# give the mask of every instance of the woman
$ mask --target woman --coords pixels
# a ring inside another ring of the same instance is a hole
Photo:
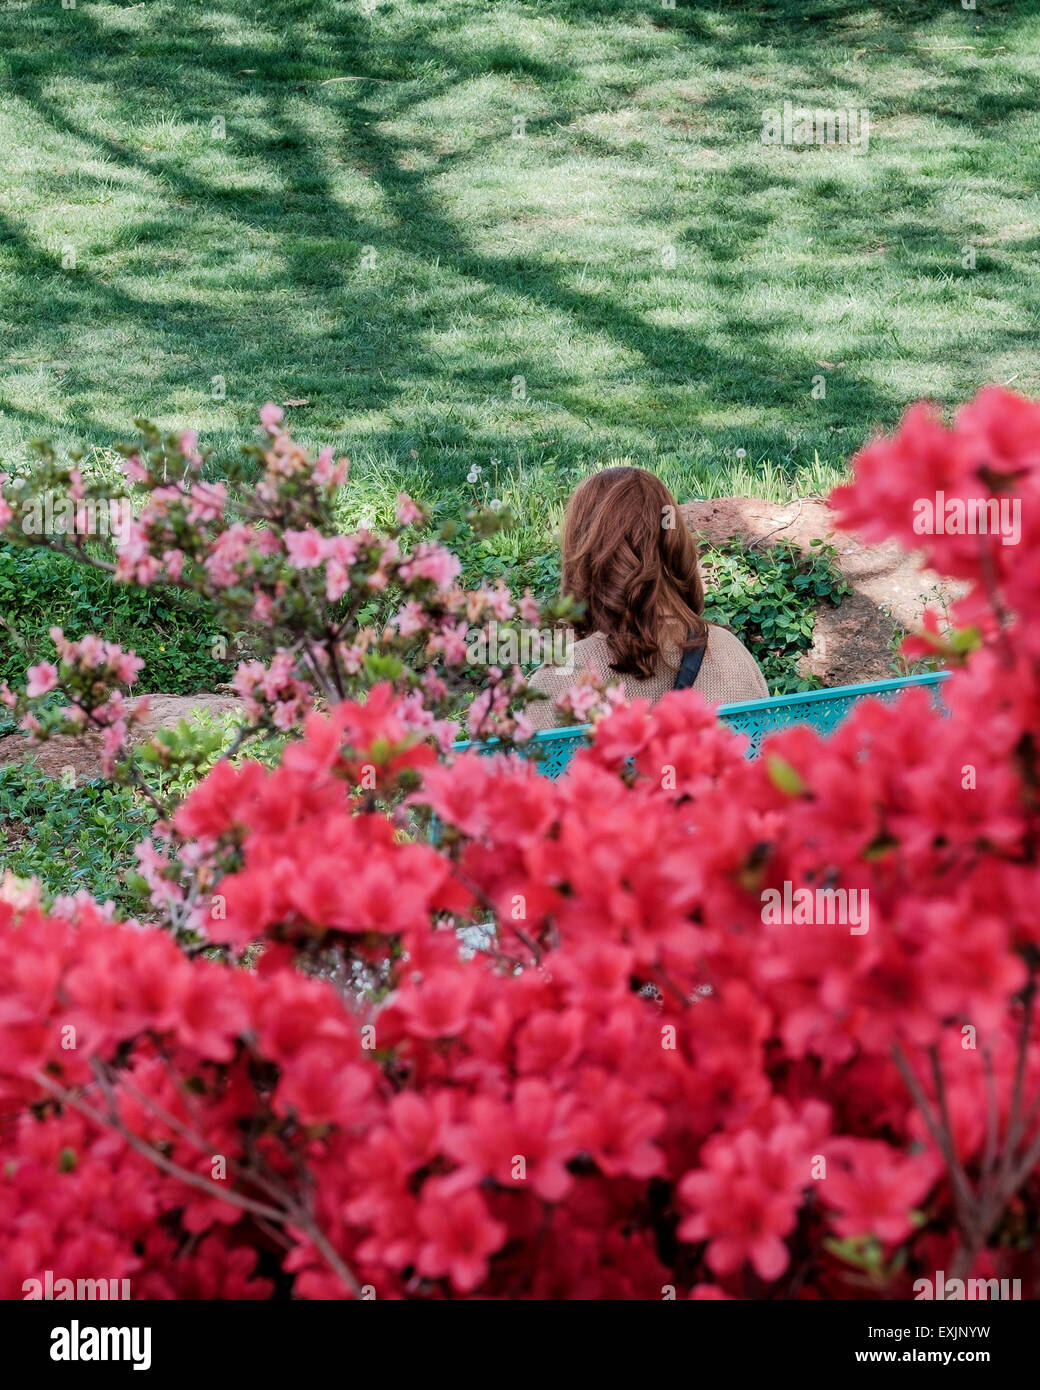
[[[532,686],[550,698],[530,703],[524,713],[534,728],[546,728],[572,721],[555,709],[555,698],[573,684],[578,672],[588,669],[607,682],[623,680],[626,696],[655,702],[677,684],[694,686],[709,702],[721,704],[767,697],[767,685],[752,655],[730,630],[706,622],[702,615],[704,598],[695,543],[680,517],[674,498],[655,475],[636,467],[613,467],[590,476],[574,492],[565,515],[562,549],[562,592],[585,605],[573,651],[573,671],[545,664],[530,677]]]

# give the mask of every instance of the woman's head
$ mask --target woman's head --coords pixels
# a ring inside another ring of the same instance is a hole
[[[592,475],[578,487],[569,502],[564,522],[562,556],[562,591],[584,604],[583,632],[601,631],[609,641],[613,666],[617,671],[646,678],[653,674],[663,642],[684,645],[692,630],[698,641],[704,641],[703,592],[695,543],[680,517],[675,500],[657,476],[637,467],[613,467]]]

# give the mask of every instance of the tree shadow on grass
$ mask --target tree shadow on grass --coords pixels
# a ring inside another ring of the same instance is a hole
[[[264,11],[267,32],[284,22],[282,42],[231,41],[234,26],[254,24],[254,6],[226,0],[226,34],[210,31],[203,47],[185,12],[164,6],[146,43],[130,46],[85,7],[45,23],[49,47],[16,44],[7,57],[11,91],[56,132],[159,190],[160,209],[135,227],[103,235],[90,261],[69,275],[8,216],[2,241],[27,284],[47,280],[50,332],[70,343],[87,324],[120,323],[130,336],[127,398],[163,411],[169,399],[192,397],[215,372],[227,375],[256,403],[293,383],[320,396],[322,431],[343,430],[350,411],[376,409],[392,416],[366,434],[367,446],[397,453],[422,435],[449,453],[466,448],[466,427],[444,423],[453,401],[477,414],[516,374],[530,378],[555,409],[546,422],[532,417],[532,446],[544,450],[555,431],[570,453],[593,459],[642,437],[650,448],[658,418],[670,448],[732,407],[754,449],[786,456],[801,430],[810,441],[853,423],[860,436],[875,422],[889,423],[904,402],[896,391],[880,387],[869,359],[846,370],[841,400],[808,411],[805,390],[818,365],[811,350],[778,345],[812,315],[811,302],[747,312],[742,257],[784,230],[784,208],[763,203],[779,190],[800,196],[795,176],[745,160],[700,181],[682,231],[709,259],[706,281],[721,305],[707,331],[662,321],[617,288],[583,290],[544,247],[515,256],[481,250],[470,227],[447,211],[439,179],[501,145],[502,133],[491,126],[460,156],[444,153],[416,117],[488,73],[548,86],[550,114],[531,121],[531,134],[627,99],[620,87],[608,100],[573,92],[575,65],[498,36],[476,51],[456,41],[474,6],[433,27],[417,12],[398,28],[329,6],[328,23],[309,36],[301,32],[323,9],[284,3]],[[806,81],[826,90],[846,80],[844,41],[862,22],[862,6],[832,2],[663,10],[649,22],[644,3],[564,3],[553,7],[557,22],[647,25],[697,54],[707,44],[716,70],[738,72],[765,35]],[[574,335],[605,346],[623,363],[599,381],[558,362],[540,345],[515,352],[507,370],[479,358],[449,362],[436,351],[437,304],[424,303],[418,267],[448,277],[461,305],[484,296],[488,336],[507,313],[566,324]],[[130,245],[184,248],[194,221],[224,218],[245,237],[277,235],[274,262],[244,274],[236,313],[199,294],[166,289],[157,302],[144,276],[109,275],[104,256]],[[258,124],[247,153],[258,167],[259,187],[222,184],[198,161],[142,150],[130,135],[113,134],[112,118],[88,119],[55,92],[69,73],[85,84],[127,90],[119,111],[132,131],[137,103],[156,98],[181,118],[206,125],[214,112],[225,113],[230,133]],[[844,223],[845,238],[910,236],[918,224],[900,226],[896,209],[908,202],[934,216],[936,187],[923,177],[896,177],[884,200],[864,209],[821,160],[816,197],[821,216]],[[995,121],[1027,108],[1017,92],[989,94],[959,76],[916,100],[915,111],[944,121],[951,106]],[[33,427],[71,427],[104,445],[123,432],[84,406],[88,386],[50,413],[5,401],[7,413]],[[899,46],[910,66],[925,63],[915,27],[948,16],[948,4],[919,1],[888,17],[873,34]],[[705,104],[705,115],[729,132],[760,125],[762,94],[739,84]],[[401,287],[366,282],[357,269],[365,246],[408,260],[410,280]],[[363,172],[380,198],[364,212],[347,205],[332,176],[334,159]],[[333,120],[341,144],[316,141],[300,107],[321,81],[329,84],[317,116]],[[514,444],[517,432],[496,425],[493,412],[469,426],[476,449]],[[1017,330],[994,329],[977,338],[977,358],[1019,347]],[[626,386],[636,377],[644,399],[636,426],[625,429]],[[923,259],[910,266],[907,277],[941,273],[941,261]],[[32,298],[22,301],[21,328],[32,338]],[[424,382],[435,383],[429,407],[415,404]],[[1003,272],[1025,294],[1024,280],[1014,265]],[[665,218],[650,211],[643,223],[657,233]],[[58,193],[55,175],[47,173],[46,192]],[[572,108],[550,89],[566,87]],[[609,140],[592,151],[609,160]],[[407,138],[391,131],[412,122]]]

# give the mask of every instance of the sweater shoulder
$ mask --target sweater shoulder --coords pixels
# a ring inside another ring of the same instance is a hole
[[[549,729],[573,722],[555,708],[555,699],[573,685],[581,671],[590,669],[604,680],[613,680],[617,677],[609,671],[610,654],[608,644],[602,634],[595,633],[574,641],[566,648],[566,661],[562,664],[547,663],[538,667],[527,679],[532,689],[549,698],[529,703],[524,711],[533,729]]]
[[[723,703],[737,702],[768,697],[768,687],[755,657],[734,632],[724,627],[709,623],[708,645],[705,666],[711,665],[717,687],[725,687],[725,693],[716,697]]]
[[[718,654],[733,655],[743,653],[753,660],[752,654],[736,634],[729,628],[712,623],[708,623],[709,650],[713,650]]]

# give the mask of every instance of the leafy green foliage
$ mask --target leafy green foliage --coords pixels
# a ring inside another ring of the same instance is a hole
[[[101,780],[83,780],[71,787],[44,774],[30,761],[0,767],[0,877],[6,868],[19,878],[39,877],[47,894],[71,894],[82,888],[100,901],[113,900],[120,914],[149,915],[146,886],[135,870],[134,846],[145,836],[157,813],[148,799],[131,786],[117,786]],[[190,724],[182,719],[177,726],[160,730],[135,752],[135,760],[150,787],[162,800],[176,803],[188,795],[220,758],[232,751],[238,726],[233,714],[217,720],[200,710]],[[250,743],[249,757],[272,766],[285,739],[279,737]]]
[[[153,815],[147,803],[130,789],[98,781],[84,781],[71,788],[46,776],[29,762],[0,767],[0,871],[8,869],[18,878],[39,877],[47,894],[72,894],[82,888],[100,901],[112,900],[121,911],[132,912],[140,908],[139,898],[123,877],[134,860],[133,846],[145,836]]]
[[[179,604],[163,592],[114,583],[104,572],[86,567],[65,556],[41,549],[21,550],[0,543],[0,613],[19,632],[33,661],[51,657],[52,649],[47,633],[52,626],[60,626],[71,640],[93,632],[134,650],[146,662],[140,680],[140,689],[183,695],[211,689],[229,680],[234,665],[213,658],[214,624],[203,611]],[[4,630],[0,628],[0,679],[21,682],[28,662],[26,655]]]
[[[795,547],[783,543],[767,549],[745,548],[731,540],[721,547],[702,550],[701,560],[706,590],[705,616],[711,621],[732,628],[758,660],[773,694],[785,694],[816,688],[823,683],[813,677],[800,677],[795,666],[800,655],[811,646],[817,604],[828,601],[837,604],[851,589],[834,564],[834,548],[821,541],[812,541],[813,551],[806,557]]]

